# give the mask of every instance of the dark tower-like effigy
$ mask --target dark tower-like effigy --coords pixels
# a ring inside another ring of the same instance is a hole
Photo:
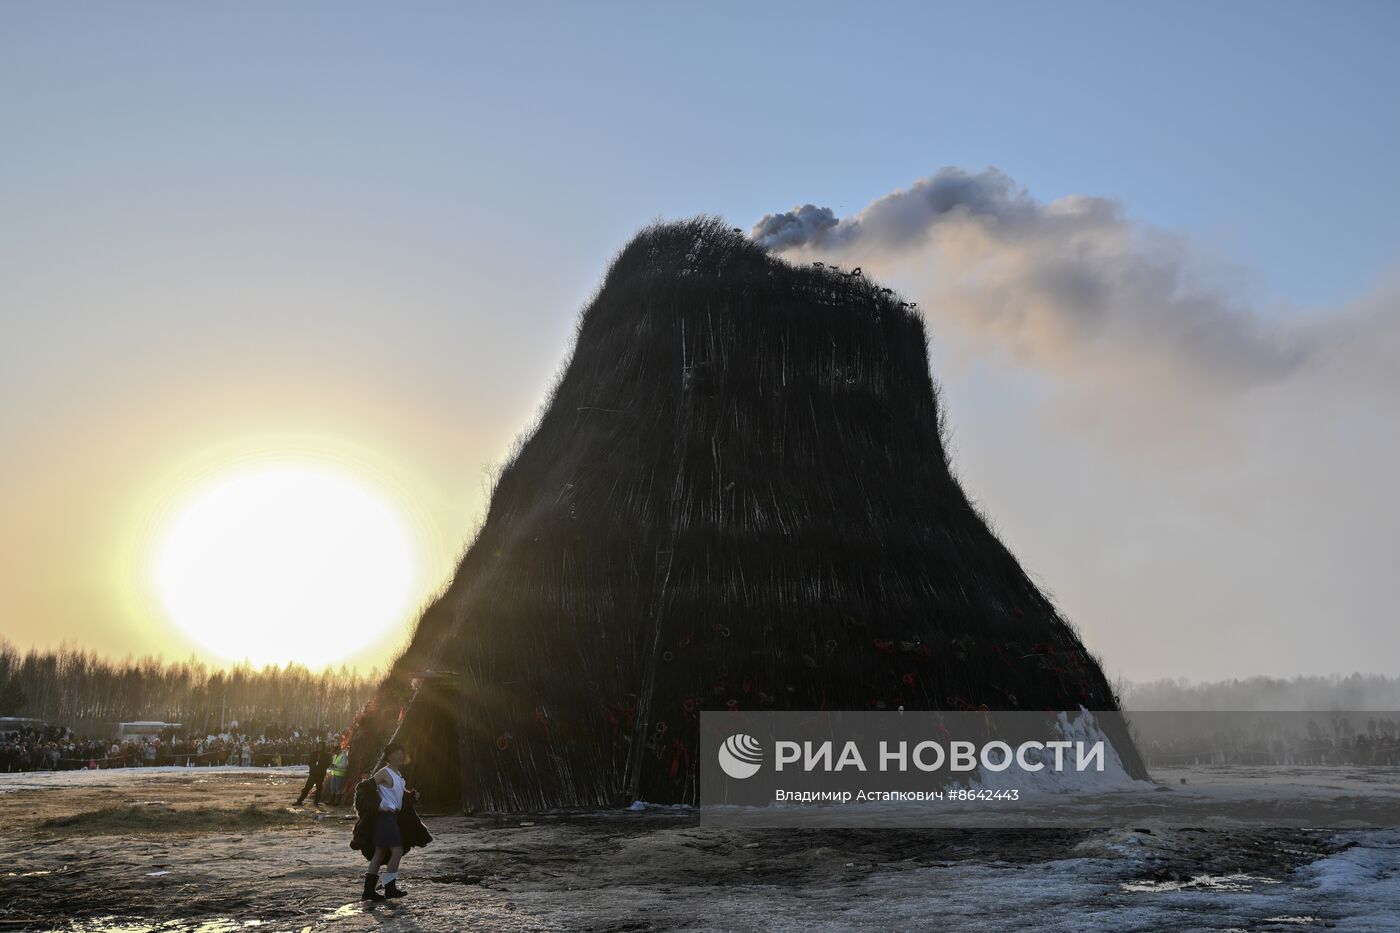
[[[1097,662],[976,511],[949,469],[922,319],[896,296],[861,276],[778,260],[715,219],[649,227],[624,247],[580,319],[574,352],[534,427],[499,474],[487,516],[448,589],[426,611],[406,652],[356,725],[352,746],[362,764],[395,729],[414,751],[414,776],[430,800],[490,811],[608,805],[629,801],[695,802],[699,713],[704,710],[883,709],[1117,709],[1115,698]],[[1117,751],[1132,774],[1143,768],[1127,736],[1114,736]]]

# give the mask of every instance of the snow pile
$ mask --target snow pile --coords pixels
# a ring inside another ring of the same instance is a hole
[[[1355,844],[1334,855],[1317,860],[1297,872],[1298,879],[1316,889],[1324,904],[1333,907],[1340,919],[1335,928],[1342,930],[1395,930],[1400,923],[1400,845],[1400,831],[1374,831],[1344,835],[1341,839],[1354,840]]]
[[[1090,710],[1082,708],[1072,720],[1067,712],[1060,711],[1055,729],[1060,739],[1074,743],[1074,747],[1064,753],[1062,770],[1055,770],[1055,749],[1043,748],[1037,752],[1028,752],[1026,758],[1033,763],[1039,761],[1044,767],[1038,771],[1027,771],[1014,764],[1006,770],[995,772],[980,769],[967,785],[971,790],[1018,790],[1023,794],[1103,793],[1117,791],[1140,791],[1154,789],[1152,781],[1135,779],[1128,774],[1117,751]],[[1083,771],[1075,771],[1075,750],[1081,743],[1086,750],[1096,742],[1102,742],[1104,747],[1104,766],[1102,771],[1095,770],[1093,766]]]

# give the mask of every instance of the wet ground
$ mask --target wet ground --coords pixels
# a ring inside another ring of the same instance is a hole
[[[0,928],[88,931],[377,930],[633,931],[706,930],[1314,930],[1400,930],[1400,832],[1247,829],[1227,832],[1145,826],[1122,830],[827,830],[718,828],[702,825],[693,812],[672,809],[509,818],[424,816],[435,842],[406,856],[402,876],[408,898],[367,907],[358,898],[364,859],[348,847],[351,816],[345,808],[290,808],[303,780],[295,769],[138,770],[0,777],[4,870],[0,872]]]

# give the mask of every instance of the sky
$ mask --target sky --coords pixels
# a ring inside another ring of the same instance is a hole
[[[858,12],[848,4],[10,3],[0,6],[0,632],[21,648],[70,642],[108,655],[205,653],[152,591],[158,541],[193,489],[243,464],[314,460],[363,475],[404,514],[419,549],[415,606],[441,588],[484,512],[487,477],[541,403],[610,257],[646,222],[713,212],[748,230],[803,205],[828,209],[843,238],[781,249],[792,258],[854,259],[919,302],[929,325],[959,476],[1011,548],[1116,676],[1133,679],[1394,671],[1400,637],[1389,589],[1400,510],[1389,486],[1400,448],[1392,412],[1400,369],[1400,188],[1392,177],[1400,146],[1400,8],[1388,3],[877,4]],[[412,608],[349,662],[380,665],[410,625]],[[949,216],[930,213],[926,195],[964,178]]]

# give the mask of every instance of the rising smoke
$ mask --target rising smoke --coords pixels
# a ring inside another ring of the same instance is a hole
[[[996,168],[974,173],[948,167],[903,189],[884,195],[853,216],[838,218],[830,209],[809,204],[762,218],[750,231],[755,243],[793,258],[844,260],[912,277],[926,310],[971,335],[992,339],[1018,358],[1066,375],[1122,368],[1124,351],[1151,370],[1170,369],[1224,388],[1276,379],[1296,369],[1313,349],[1310,335],[1265,326],[1248,308],[1242,307],[1182,239],[1129,221],[1116,200],[1076,195],[1043,204]]]
[[[1400,463],[1400,279],[1383,280],[1362,297],[1334,307],[1303,309],[1251,300],[1242,273],[1189,238],[1133,219],[1116,199],[1085,194],[1040,201],[1001,171],[945,168],[846,217],[813,203],[764,217],[751,227],[753,240],[789,261],[855,265],[917,300],[930,325],[935,369],[948,391],[958,469],[1034,572],[1053,583],[1061,603],[1114,670],[1135,679],[1180,675],[1215,677],[1395,669],[1400,643],[1389,583],[1394,542],[1400,538],[1400,498],[1389,493]]]

